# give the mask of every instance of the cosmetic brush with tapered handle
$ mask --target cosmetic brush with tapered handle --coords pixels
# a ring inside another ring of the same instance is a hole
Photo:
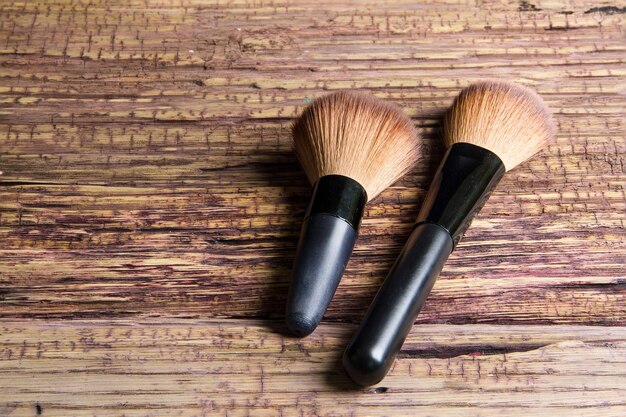
[[[319,98],[306,109],[293,126],[293,135],[295,152],[314,189],[302,228],[293,268],[287,303],[286,319],[289,332],[300,337],[310,334],[320,322],[336,290],[354,246],[366,202],[374,198],[413,166],[419,156],[420,144],[413,124],[400,108],[364,93],[342,91]]]
[[[443,139],[448,149],[436,173],[411,234],[344,353],[343,365],[352,380],[361,385],[373,385],[383,379],[400,349],[445,262],[469,225],[505,172],[530,158],[553,140],[554,129],[550,113],[539,96],[529,89],[509,82],[480,82],[472,85],[461,92],[444,118],[443,127]]]

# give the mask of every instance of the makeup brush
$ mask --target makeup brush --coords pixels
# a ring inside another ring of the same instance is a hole
[[[293,126],[293,135],[295,152],[314,189],[301,231],[293,269],[287,304],[286,319],[289,331],[300,338],[310,334],[319,323],[335,292],[354,246],[366,202],[375,197],[409,170],[417,160],[419,153],[419,143],[416,131],[411,121],[399,107],[382,101],[369,94],[343,91],[318,98],[306,109]]]
[[[344,353],[343,364],[350,377],[359,385],[373,385],[383,379],[392,364],[445,262],[469,225],[505,172],[525,161],[550,143],[555,135],[550,113],[538,95],[529,89],[512,83],[499,81],[473,84],[461,92],[444,118],[443,127],[443,139],[448,149],[432,182],[414,229]]]

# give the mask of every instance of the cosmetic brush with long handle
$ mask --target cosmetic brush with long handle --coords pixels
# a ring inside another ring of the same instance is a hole
[[[374,198],[413,166],[419,156],[420,144],[413,124],[400,108],[364,93],[341,91],[317,99],[306,109],[293,125],[293,135],[295,152],[308,178],[314,186],[313,193],[302,228],[293,268],[287,303],[286,322],[291,333],[300,337],[310,334],[320,322],[336,290],[354,246],[366,202]]]
[[[443,139],[448,149],[435,175],[410,237],[389,273],[344,353],[343,365],[352,380],[361,385],[373,385],[383,379],[391,366],[445,262],[480,209],[505,172],[530,158],[553,140],[554,129],[550,113],[539,96],[530,89],[508,82],[480,82],[472,85],[461,92],[444,118],[443,127]]]

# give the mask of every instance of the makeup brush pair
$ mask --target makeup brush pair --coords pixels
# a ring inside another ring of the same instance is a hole
[[[508,82],[478,82],[463,90],[446,113],[443,124],[443,138],[447,151],[436,173],[410,236],[344,353],[343,364],[349,376],[359,385],[372,385],[383,379],[400,349],[445,262],[469,225],[505,172],[525,161],[550,143],[555,135],[549,112],[539,96],[527,88]],[[289,331],[300,337],[310,334],[320,322],[335,292],[354,246],[365,205],[409,170],[420,158],[421,143],[413,124],[400,108],[363,93],[339,92],[316,99],[292,126],[296,154],[314,188],[299,240],[288,297],[286,318]]]

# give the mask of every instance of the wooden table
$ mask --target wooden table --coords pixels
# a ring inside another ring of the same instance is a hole
[[[626,195],[624,190],[626,61],[624,3],[525,1],[508,5],[497,2],[403,1],[361,4],[259,0],[210,3],[198,0],[2,2],[0,3],[0,416],[274,416],[278,415],[563,416],[626,416]],[[508,173],[447,264],[390,375],[370,390],[353,387],[338,363],[343,349],[406,238],[442,152],[436,128],[441,114],[461,88],[478,79],[508,78],[537,89],[555,113],[559,140],[539,156]],[[322,325],[307,339],[286,337],[283,314],[291,263],[310,188],[291,150],[290,123],[311,99],[331,90],[359,88],[402,105],[422,132],[428,152],[412,172],[369,204],[352,260]]]

